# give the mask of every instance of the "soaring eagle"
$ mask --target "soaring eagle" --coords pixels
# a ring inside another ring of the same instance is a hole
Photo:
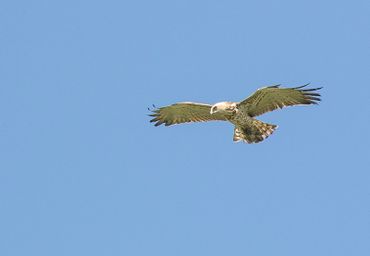
[[[277,127],[277,125],[265,123],[254,118],[264,113],[288,106],[317,104],[320,99],[320,94],[316,92],[323,87],[317,88],[306,89],[307,84],[293,88],[281,88],[277,85],[260,88],[253,94],[241,102],[220,102],[213,105],[193,102],[181,102],[159,108],[155,108],[149,116],[155,117],[149,122],[155,122],[155,127],[164,124],[166,126],[183,123],[192,122],[201,122],[217,120],[222,121],[229,121],[235,126],[234,131],[233,140],[237,142],[242,141],[248,143],[256,143],[260,142],[272,134]]]

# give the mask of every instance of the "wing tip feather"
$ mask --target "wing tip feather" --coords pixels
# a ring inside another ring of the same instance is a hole
[[[297,89],[295,90],[300,89],[306,87],[311,84],[309,83],[311,82],[304,84],[304,85],[292,88],[293,89]]]
[[[159,114],[160,108],[157,108],[153,103],[152,105],[152,110],[149,106],[148,109],[151,113],[147,115],[153,118],[148,122],[153,123],[154,123],[155,128],[156,127],[164,123],[164,121],[160,119],[160,112]]]
[[[302,93],[305,100],[306,101],[302,104],[310,105],[308,104],[315,104],[317,105],[321,100],[321,94],[317,92],[319,90],[323,88],[324,87],[301,89],[309,85],[311,83],[307,83],[307,84],[293,88],[292,89],[299,91]]]

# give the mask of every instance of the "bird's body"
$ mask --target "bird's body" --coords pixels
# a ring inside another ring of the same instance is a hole
[[[322,88],[306,89],[301,89],[307,85],[294,88],[281,88],[277,85],[275,86],[265,87],[258,90],[248,98],[240,102],[220,102],[213,105],[200,103],[186,102],[176,103],[172,105],[153,110],[153,118],[150,122],[156,122],[155,127],[161,124],[170,125],[191,122],[201,122],[215,120],[224,121],[228,121],[235,125],[234,132],[233,141],[243,141],[249,143],[257,143],[263,140],[273,133],[278,125],[269,124],[265,123],[254,118],[254,117],[273,110],[287,106],[316,104],[320,99],[320,95],[316,91]]]
[[[237,109],[234,115],[230,118],[230,122],[235,125],[234,132],[233,141],[243,141],[249,143],[256,143],[261,141],[271,135],[277,127],[277,125],[269,124],[265,123],[247,115],[246,112]]]

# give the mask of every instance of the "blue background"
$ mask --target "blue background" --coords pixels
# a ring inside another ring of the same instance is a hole
[[[83,1],[1,1],[0,13],[0,255],[221,255],[370,255],[370,74],[370,1],[198,1]],[[252,145],[232,142],[233,127],[227,123],[218,122],[155,128],[149,122],[147,106],[162,106],[179,101],[214,102],[227,100],[240,101],[260,87],[280,83],[287,87],[298,86],[308,82],[314,87],[323,86],[322,103],[317,106],[289,108],[264,115],[261,120],[279,125],[279,129],[263,143]]]

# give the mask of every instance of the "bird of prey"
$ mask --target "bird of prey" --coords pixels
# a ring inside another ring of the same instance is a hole
[[[261,88],[247,98],[240,102],[220,102],[213,105],[201,103],[189,102],[180,102],[165,107],[155,108],[149,116],[155,117],[149,122],[154,122],[156,127],[162,124],[166,126],[183,123],[212,121],[216,120],[221,121],[230,121],[234,126],[234,130],[233,141],[237,142],[242,141],[248,143],[257,143],[262,141],[274,132],[278,125],[265,123],[254,118],[267,112],[288,106],[317,104],[320,99],[320,95],[317,91],[323,87],[310,89],[304,88],[309,84],[293,88],[282,88],[278,85],[270,86]]]

